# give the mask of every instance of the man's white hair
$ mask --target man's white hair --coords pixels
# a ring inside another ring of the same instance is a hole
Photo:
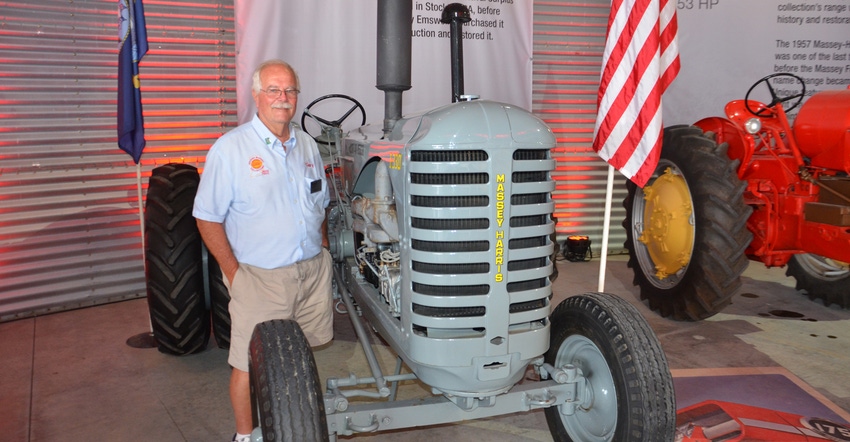
[[[258,66],[253,73],[252,78],[252,89],[254,93],[259,93],[262,88],[260,77],[261,72],[267,67],[276,66],[282,66],[290,71],[295,79],[296,83],[296,88],[300,90],[300,81],[297,73],[291,65],[284,61],[279,59],[272,59],[265,61]]]

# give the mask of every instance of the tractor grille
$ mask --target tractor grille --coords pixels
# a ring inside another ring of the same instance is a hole
[[[462,230],[485,229],[489,226],[489,219],[470,219],[458,220],[436,219],[431,219],[415,217],[411,219],[411,226],[415,228],[434,230]]]
[[[413,282],[413,289],[415,293],[431,296],[470,296],[485,295],[489,293],[490,287],[489,285],[473,285],[451,286],[438,286]]]
[[[456,327],[458,336],[480,336],[486,332],[483,316],[502,315],[510,327],[527,328],[530,321],[545,322],[549,312],[548,290],[548,277],[551,212],[549,165],[549,149],[521,149],[513,151],[462,150],[464,151],[412,150],[409,163],[411,247],[410,259],[412,299],[413,330],[420,335],[446,337]]]
[[[468,241],[446,242],[427,241],[417,240],[412,240],[412,249],[429,252],[442,252],[444,253],[459,252],[484,251],[489,250],[489,241]]]
[[[488,175],[484,173],[466,174],[436,174],[436,175],[416,173],[411,173],[411,183],[416,184],[441,185],[462,184],[482,184],[487,183]]]
[[[453,196],[445,197],[437,197],[411,196],[411,205],[421,207],[487,207],[489,204],[489,198],[486,196],[461,196],[457,197]]]
[[[483,150],[421,150],[411,152],[411,161],[418,162],[438,162],[436,163],[453,162],[487,161],[489,157],[488,153]]]

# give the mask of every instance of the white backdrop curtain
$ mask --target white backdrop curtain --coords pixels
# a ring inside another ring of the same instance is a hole
[[[237,92],[239,122],[248,121],[255,111],[250,89],[252,72],[259,63],[270,58],[281,58],[293,65],[300,77],[302,91],[297,114],[314,99],[330,93],[347,94],[360,101],[366,109],[370,124],[383,120],[383,93],[376,88],[377,4],[376,0],[236,0]],[[533,1],[507,0],[503,3],[486,0],[469,0],[464,2],[470,9],[473,20],[463,30],[474,34],[476,38],[463,40],[465,93],[511,104],[531,110],[532,22]],[[447,2],[413,0],[413,32],[412,89],[404,93],[403,106],[404,115],[434,108],[451,102],[450,39],[439,34],[448,33],[449,25],[439,23],[441,7]]]

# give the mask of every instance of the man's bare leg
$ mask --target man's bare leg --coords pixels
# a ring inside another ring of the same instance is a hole
[[[252,413],[250,391],[250,382],[249,373],[233,367],[230,382],[230,395],[236,423],[237,432],[241,434],[250,434],[253,430]]]

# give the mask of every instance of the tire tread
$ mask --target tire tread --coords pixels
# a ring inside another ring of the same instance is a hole
[[[264,441],[305,442],[328,440],[327,422],[316,363],[306,338],[297,323],[291,320],[274,320],[257,324],[251,339],[250,348],[250,364],[251,376],[254,382],[254,389]]]

